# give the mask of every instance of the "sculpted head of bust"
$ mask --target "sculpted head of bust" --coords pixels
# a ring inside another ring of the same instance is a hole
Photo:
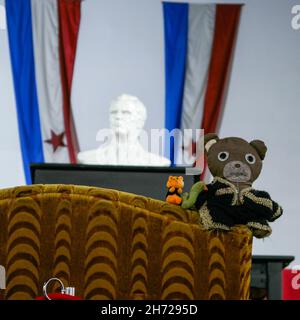
[[[142,145],[142,137],[146,137],[142,129],[143,129],[147,116],[146,106],[135,96],[123,94],[113,100],[110,106],[109,113],[110,130],[104,129],[103,136],[101,136],[100,140],[105,142],[98,149],[83,151],[78,154],[78,160],[80,163],[93,164],[110,164],[155,166],[170,166],[170,160],[155,153],[148,152],[148,145],[146,149]]]
[[[111,103],[110,110],[110,124],[111,128],[119,134],[127,134],[131,132],[134,132],[138,134],[143,127],[147,116],[146,108],[144,105],[137,97],[126,94],[122,94],[116,99]]]

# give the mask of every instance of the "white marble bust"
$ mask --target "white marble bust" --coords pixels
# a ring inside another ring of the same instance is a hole
[[[125,94],[123,94],[110,104],[110,121],[111,135],[107,144],[96,149],[80,152],[77,156],[79,163],[85,164],[120,165],[145,166],[170,166],[170,160],[166,158],[153,153],[151,153],[144,149],[139,140],[140,133],[144,126],[147,116],[147,112],[145,106],[137,97]]]

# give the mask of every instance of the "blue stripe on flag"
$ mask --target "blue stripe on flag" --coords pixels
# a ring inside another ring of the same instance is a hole
[[[43,150],[38,105],[35,73],[32,32],[31,11],[31,1],[27,0],[8,0],[6,3],[6,8],[8,32],[13,77],[18,120],[19,132],[25,176],[27,184],[31,183],[30,169],[29,164],[35,162],[44,162]]]
[[[164,22],[165,46],[165,85],[166,89],[165,104],[165,128],[170,131],[176,128],[180,128],[185,75],[188,29],[188,11],[189,7],[187,3],[171,3],[163,2]],[[173,166],[174,164],[174,143],[173,139],[170,143],[170,158]]]

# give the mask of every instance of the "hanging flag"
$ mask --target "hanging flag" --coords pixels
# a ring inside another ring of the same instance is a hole
[[[192,4],[163,2],[165,43],[165,79],[166,83],[165,126],[170,131],[176,128],[181,129],[204,129],[205,133],[217,132],[220,124],[227,89],[231,63],[241,10],[241,5],[213,4]],[[184,146],[171,146],[170,154],[173,165],[175,160],[174,156],[176,152],[175,147],[183,147],[193,153],[195,149],[195,142],[192,137],[185,136]]]
[[[27,184],[31,183],[30,170],[30,164],[40,162],[75,163],[78,146],[75,127],[73,119],[70,99],[74,64],[75,60],[78,34],[80,22],[81,0],[7,0],[6,5],[6,12],[12,70],[16,102],[20,142],[25,173]]]

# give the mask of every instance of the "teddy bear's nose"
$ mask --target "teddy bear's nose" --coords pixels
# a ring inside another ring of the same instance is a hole
[[[238,163],[236,163],[235,166],[236,168],[240,168],[242,166]]]

